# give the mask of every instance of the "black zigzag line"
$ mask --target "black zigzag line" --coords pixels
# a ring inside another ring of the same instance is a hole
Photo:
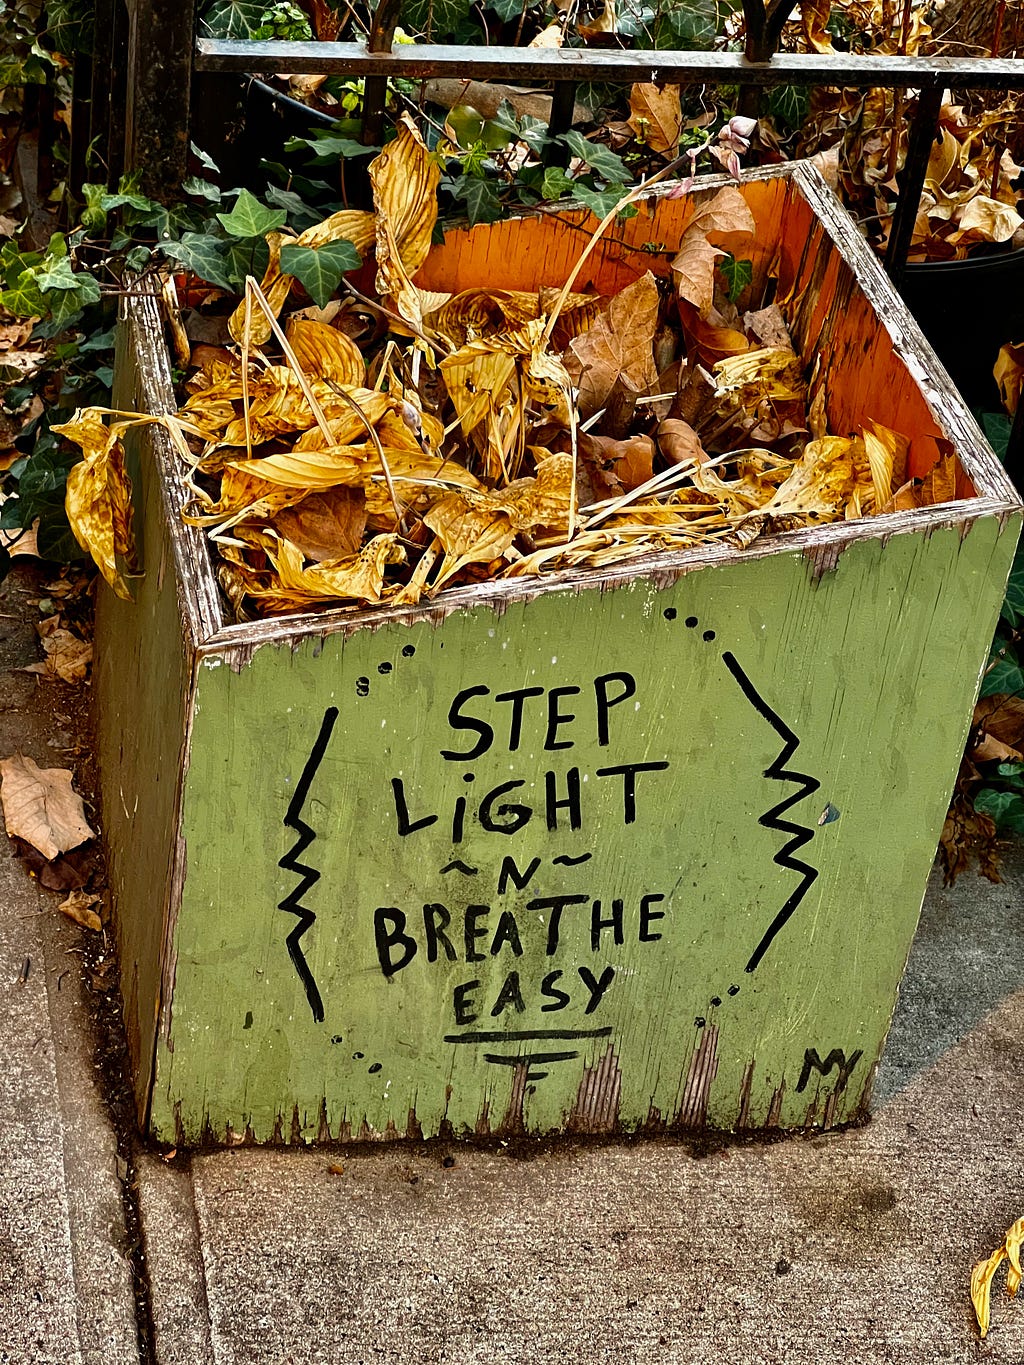
[[[278,905],[278,909],[297,916],[298,922],[287,936],[286,942],[290,958],[303,985],[315,1022],[323,1022],[324,1008],[320,993],[301,946],[301,938],[315,922],[316,914],[301,903],[303,895],[320,879],[321,871],[298,861],[299,857],[316,838],[316,833],[301,817],[311,784],[325,753],[339,713],[337,707],[330,707],[325,712],[319,733],[307,760],[283,821],[284,825],[295,830],[299,836],[294,845],[279,861],[279,868],[297,873],[301,879],[296,886]]]
[[[783,749],[765,771],[765,776],[775,780],[795,782],[800,789],[760,816],[759,822],[762,826],[794,836],[774,857],[773,861],[781,867],[801,874],[802,880],[778,912],[746,965],[746,972],[754,972],[774,939],[791,917],[818,876],[818,869],[792,855],[814,838],[814,828],[779,819],[789,809],[820,788],[820,781],[809,775],[785,767],[800,746],[800,740],[759,693],[732,653],[724,652],[723,660],[746,698],[783,740]]]

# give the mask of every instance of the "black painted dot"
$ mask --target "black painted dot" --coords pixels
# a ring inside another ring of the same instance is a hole
[[[378,1062],[371,1065],[368,1069],[368,1074],[376,1074],[382,1070],[382,1064]]]
[[[343,1042],[343,1035],[335,1035],[331,1037],[331,1042],[334,1046]]]
[[[736,985],[731,985],[728,989],[728,995],[732,997],[738,994],[740,990],[740,987]]]
[[[405,657],[412,657],[416,651],[414,645],[407,645],[402,648],[402,655]]]
[[[676,620],[677,612],[675,608],[668,608],[664,610],[663,615],[666,620]]]
[[[467,772],[463,774],[463,780],[468,783],[472,783],[475,779],[475,775]]]
[[[698,623],[698,618],[692,616],[685,619],[685,626],[692,629],[697,627]]]
[[[356,681],[355,688],[357,696],[364,697],[368,695],[369,691],[369,678],[365,677],[359,677]]]
[[[365,1055],[361,1052],[357,1051],[352,1054],[353,1059],[363,1059]]]
[[[695,1027],[699,1029],[705,1027],[706,1023],[705,1017],[701,1016],[697,1016],[695,1019]]]
[[[704,632],[702,637],[705,642],[712,642],[715,638],[715,632],[712,630],[708,630]]]
[[[720,1006],[722,1002],[721,998],[716,996],[712,998],[710,1002],[712,1006],[716,1007]]]
[[[378,665],[378,672],[383,675],[387,675],[392,671],[393,665],[389,662],[385,661]]]
[[[247,1030],[253,1027],[253,1015],[252,1011],[247,1011],[244,1018],[243,1029]]]

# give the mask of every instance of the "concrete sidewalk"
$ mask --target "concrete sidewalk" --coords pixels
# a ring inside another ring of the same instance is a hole
[[[136,1150],[130,1170],[110,1115],[118,1081],[96,1032],[95,966],[83,971],[84,933],[55,912],[60,896],[40,889],[14,856],[0,856],[0,1298],[0,1365],[60,1362],[158,1365],[559,1364],[579,1355],[621,1365],[645,1359],[667,1365],[975,1361],[1024,1363],[1024,1305],[995,1295],[991,1335],[979,1343],[968,1299],[970,1268],[1024,1211],[1024,1065],[1024,940],[1020,934],[1024,849],[1007,856],[1006,883],[995,887],[970,874],[948,891],[934,877],[878,1083],[876,1119],[861,1131],[714,1149],[700,1157],[685,1143],[554,1144],[512,1148],[244,1149],[172,1159]],[[0,587],[0,756],[24,751],[44,766],[89,767],[73,736],[85,704],[82,692],[11,671],[35,657],[31,571]],[[135,1246],[135,1218],[141,1217],[144,1258]]]

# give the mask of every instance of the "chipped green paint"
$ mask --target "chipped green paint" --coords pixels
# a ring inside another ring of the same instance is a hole
[[[173,994],[165,989],[152,1102],[151,1131],[169,1141],[248,1131],[255,1137],[619,1128],[668,1125],[733,1128],[843,1121],[862,1113],[892,1011],[1020,521],[1015,517],[852,542],[820,577],[811,558],[795,551],[701,567],[664,587],[644,579],[423,620],[262,646],[240,657],[214,643],[199,655],[181,820],[186,872],[173,936]]]

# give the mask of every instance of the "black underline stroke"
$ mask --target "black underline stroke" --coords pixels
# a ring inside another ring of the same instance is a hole
[[[802,879],[771,922],[746,965],[746,972],[753,972],[761,961],[774,939],[795,912],[819,874],[818,869],[791,855],[814,839],[815,829],[778,818],[821,787],[820,781],[809,775],[785,767],[802,742],[759,693],[732,653],[726,651],[721,657],[746,698],[754,708],[772,727],[783,741],[783,748],[763,774],[772,780],[795,782],[799,789],[761,816],[758,823],[763,827],[794,836],[775,855],[773,861],[782,868],[799,873]]]
[[[535,1063],[544,1064],[562,1061],[578,1059],[580,1055],[579,1050],[566,1050],[555,1052],[539,1052],[508,1055],[504,1054],[487,1053],[483,1054],[484,1061],[489,1063],[510,1066],[522,1065],[529,1067]]]
[[[316,921],[316,914],[302,903],[302,897],[322,877],[319,870],[298,861],[299,857],[316,838],[316,833],[301,817],[310,787],[325,753],[339,713],[337,707],[329,707],[325,712],[318,735],[306,762],[283,821],[284,825],[296,831],[299,836],[293,846],[279,861],[279,868],[299,874],[301,880],[278,905],[278,909],[298,917],[298,922],[287,936],[286,942],[290,958],[301,981],[315,1022],[323,1022],[324,1008],[322,998],[301,945],[302,936]]]
[[[446,1043],[495,1043],[529,1041],[556,1040],[574,1041],[580,1039],[607,1037],[613,1032],[611,1025],[595,1029],[541,1029],[510,1031],[468,1031],[461,1034],[447,1035],[443,1038]]]

